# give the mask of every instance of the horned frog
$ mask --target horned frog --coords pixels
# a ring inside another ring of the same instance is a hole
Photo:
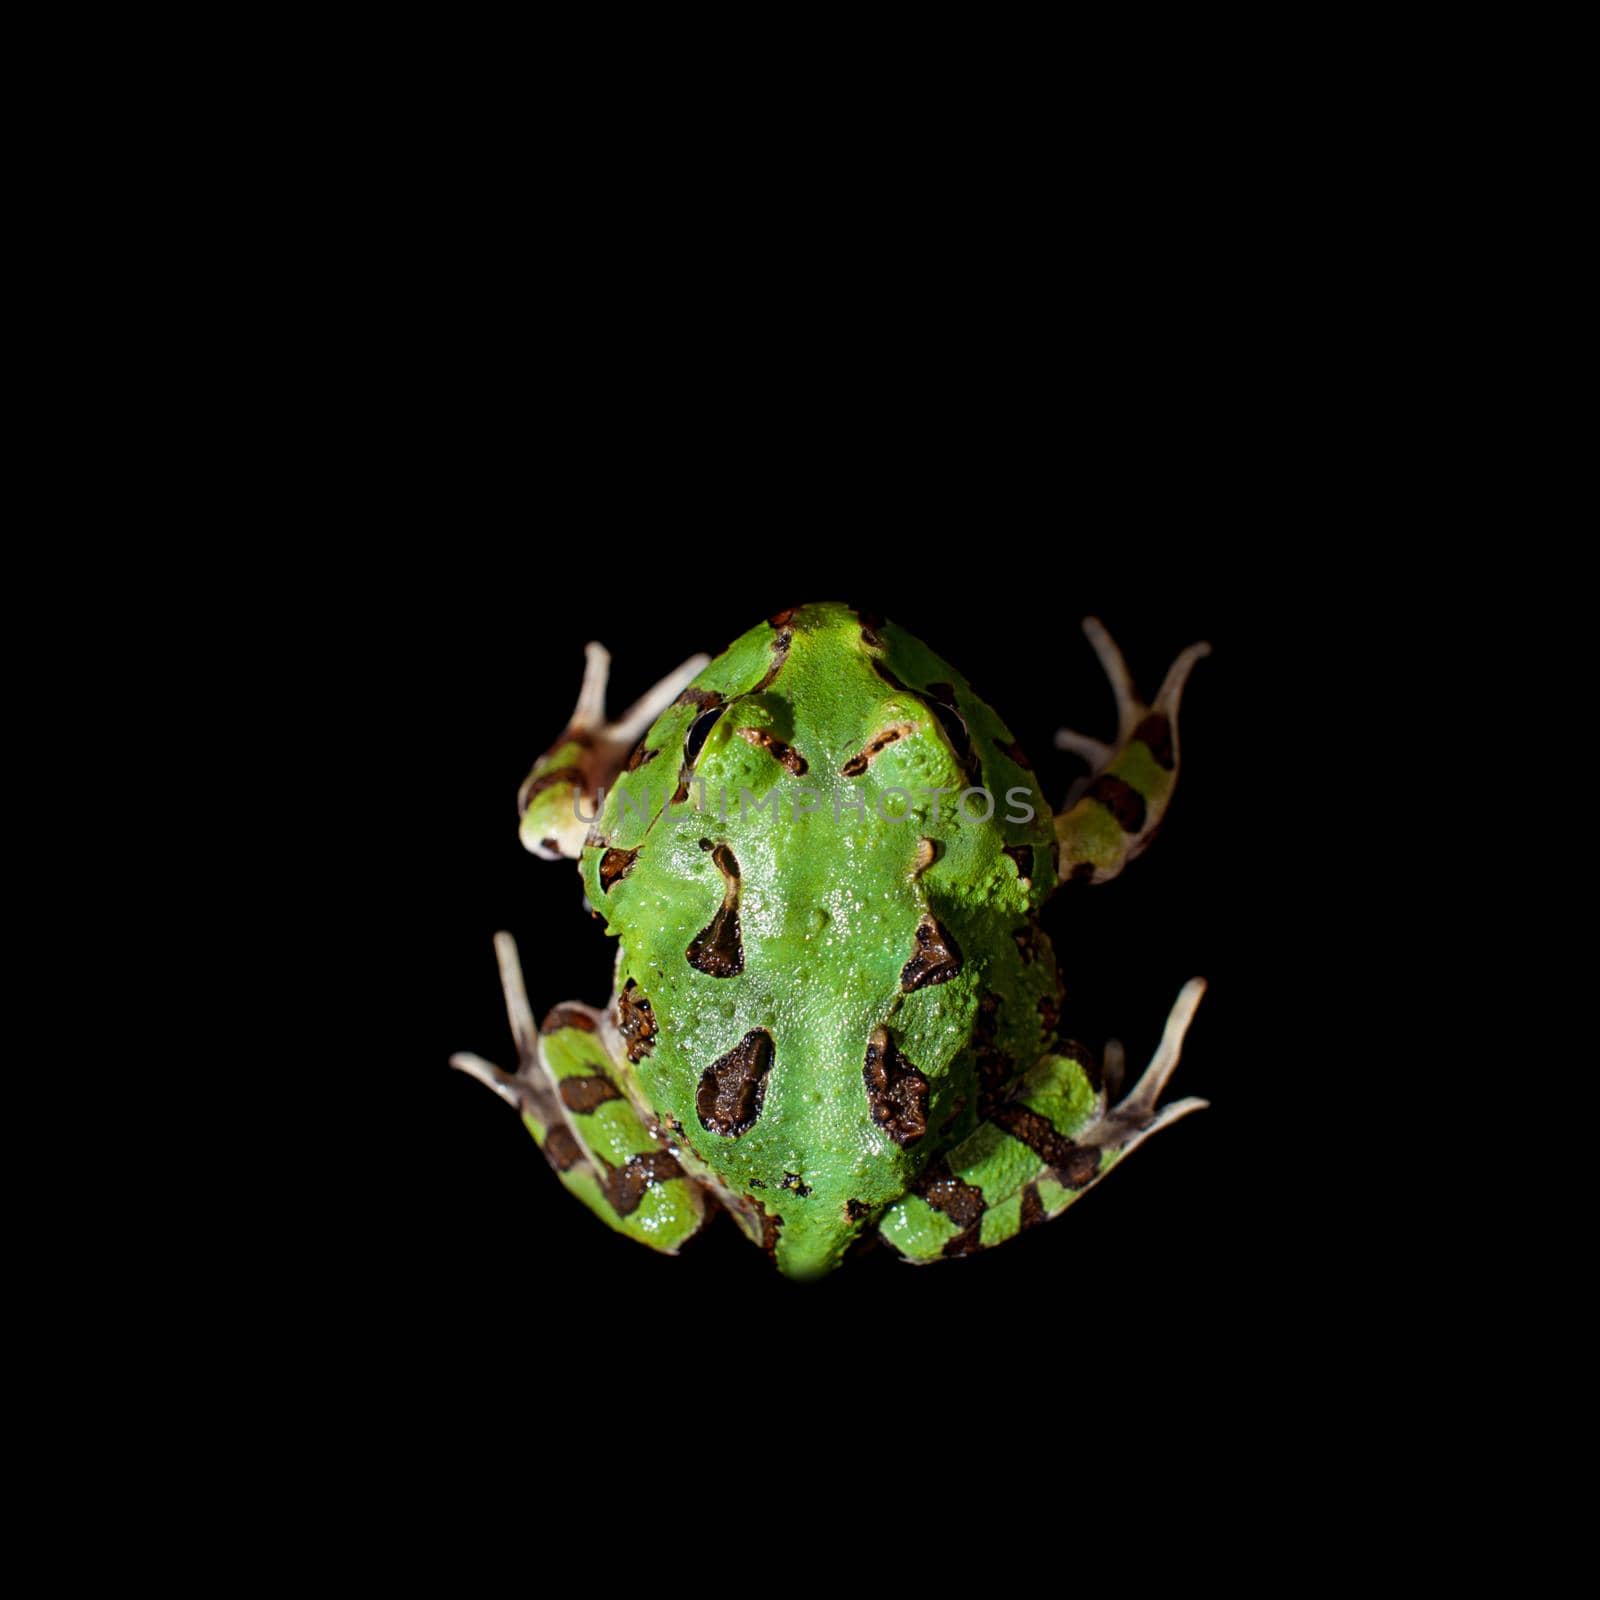
[[[518,1068],[510,1074],[471,1054],[451,1059],[515,1106],[563,1185],[613,1230],[673,1255],[722,1207],[787,1276],[825,1274],[874,1235],[914,1264],[971,1254],[1057,1216],[1152,1133],[1206,1103],[1192,1098],[1157,1108],[1205,984],[1184,985],[1149,1067],[1120,1101],[1122,1048],[1112,1040],[1103,1059],[1058,1035],[1058,966],[1038,912],[1064,881],[1106,882],[1152,841],[1177,781],[1179,696],[1204,643],[1183,651],[1150,704],[1138,700],[1119,650],[1094,618],[1083,624],[1115,691],[1119,732],[1110,745],[1063,730],[1056,744],[1085,758],[1093,772],[1059,815],[1047,808],[1025,752],[964,677],[917,639],[879,617],[830,602],[780,611],[716,657],[693,656],[614,722],[604,715],[609,655],[591,642],[578,705],[561,736],[535,764],[519,795],[521,840],[539,856],[578,859],[588,905],[619,943],[610,1005],[557,1004],[535,1028],[513,939],[495,936]]]

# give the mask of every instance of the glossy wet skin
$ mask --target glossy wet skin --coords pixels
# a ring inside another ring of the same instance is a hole
[[[1143,702],[1109,633],[1092,617],[1083,624],[1117,702],[1113,741],[1061,729],[1055,741],[1091,768],[1074,804],[1052,817],[1009,730],[950,665],[893,624],[834,603],[787,610],[745,634],[716,660],[692,656],[613,721],[604,710],[608,652],[591,641],[579,701],[565,728],[531,769],[519,800],[523,843],[544,858],[578,857],[588,903],[620,943],[608,1010],[561,1002],[535,1028],[514,940],[494,939],[518,1063],[511,1074],[470,1053],[450,1059],[517,1108],[563,1186],[618,1234],[673,1255],[722,1209],[791,1277],[814,1277],[838,1265],[854,1243],[876,1237],[913,1263],[969,1256],[1060,1215],[1132,1149],[1205,1102],[1159,1103],[1205,986],[1194,978],[1180,992],[1151,1063],[1120,1102],[1121,1048],[1112,1040],[1104,1058],[1055,1036],[1059,1007],[1055,960],[1036,913],[1063,877],[1083,886],[1110,881],[1153,840],[1177,784],[1179,698],[1204,643],[1181,651],[1152,701]]]
[[[608,799],[581,861],[587,896],[621,944],[617,981],[637,1094],[661,1117],[680,1152],[758,1208],[780,1269],[799,1276],[829,1270],[874,1217],[907,1192],[930,1161],[971,1132],[980,1114],[1049,1044],[1058,1007],[1054,955],[1033,917],[1055,885],[1051,813],[1007,728],[953,667],[901,630],[838,605],[804,607],[752,629],[698,675],[690,689],[657,720]],[[958,806],[959,792],[977,786],[994,796],[994,816],[978,795]],[[648,999],[650,1035],[628,1028]]]

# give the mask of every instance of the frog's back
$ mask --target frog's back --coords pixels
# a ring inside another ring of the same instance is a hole
[[[1050,1041],[1058,1001],[1054,959],[1034,917],[1055,884],[1050,813],[1012,735],[958,673],[904,630],[839,604],[783,612],[734,641],[653,724],[604,806],[582,859],[587,896],[620,941],[615,1014],[636,1086],[685,1160],[708,1168],[789,1273],[827,1271],[874,1216],[907,1192]]]

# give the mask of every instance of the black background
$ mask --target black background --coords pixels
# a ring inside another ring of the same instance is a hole
[[[339,1161],[353,1187],[341,1209],[340,1245],[361,1310],[475,1362],[566,1358],[633,1363],[655,1394],[762,1373],[847,1371],[868,1390],[889,1379],[877,1364],[931,1359],[930,1338],[962,1360],[1046,1361],[1051,1381],[1122,1382],[1131,1369],[1169,1362],[1177,1375],[1268,1337],[1299,1231],[1298,1200],[1269,1169],[1289,1045],[1273,1018],[1290,933],[1264,922],[1263,885],[1303,870],[1270,836],[1271,784],[1262,782],[1262,728],[1283,727],[1270,688],[1284,669],[1284,644],[1263,627],[1262,573],[1249,547],[1187,525],[1179,495],[1077,517],[927,495],[881,519],[800,491],[787,510],[651,499],[636,489],[624,502],[574,510],[528,534],[526,519],[389,562],[351,642],[353,737],[370,769],[356,887],[366,905],[366,928],[343,962],[360,1057],[346,1069],[359,1114]],[[617,710],[695,649],[714,653],[777,608],[829,597],[882,611],[954,662],[1013,727],[1055,804],[1083,768],[1051,743],[1061,724],[1106,738],[1114,729],[1113,699],[1079,622],[1094,613],[1110,627],[1147,695],[1185,644],[1210,640],[1183,703],[1180,788],[1158,841],[1110,885],[1063,890],[1044,913],[1066,984],[1062,1032],[1097,1045],[1120,1036],[1136,1076],[1183,981],[1198,973],[1210,982],[1168,1097],[1201,1095],[1212,1107],[1164,1131],[1050,1226],[971,1258],[915,1269],[879,1248],[817,1283],[787,1282],[721,1217],[677,1258],[663,1258],[610,1232],[564,1192],[509,1107],[445,1063],[459,1049],[514,1065],[490,939],[502,927],[518,938],[535,1015],[564,999],[606,1003],[615,945],[584,911],[575,866],[532,858],[517,841],[516,787],[572,709],[589,637],[613,652],[611,707]]]

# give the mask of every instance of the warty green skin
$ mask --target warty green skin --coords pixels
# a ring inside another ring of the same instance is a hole
[[[581,867],[589,901],[621,942],[616,984],[649,998],[657,1033],[633,1067],[640,1091],[696,1160],[778,1222],[773,1258],[784,1273],[804,1277],[832,1269],[874,1216],[905,1194],[926,1162],[973,1131],[980,1101],[974,1029],[984,992],[1000,994],[995,1044],[1009,1060],[1031,1065],[1050,1038],[1040,1003],[1052,1012],[1057,970],[1048,940],[1029,920],[1054,888],[1051,813],[1003,722],[949,663],[891,623],[868,626],[848,607],[822,604],[750,630],[697,676],[687,703],[669,707],[644,738],[648,758],[612,789]],[[708,1130],[696,1109],[703,1073],[756,1029],[774,1041],[759,1117],[736,1137]],[[869,1043],[880,1026],[928,1082],[927,1132],[903,1145],[872,1117],[864,1072]],[[705,841],[731,849],[739,870],[738,915],[744,970],[725,978],[695,969],[685,954],[723,905],[726,878]],[[930,914],[960,950],[958,971],[907,993],[901,975],[918,951],[917,926]],[[694,760],[686,800],[668,804],[686,770],[685,741],[712,692],[725,700]],[[975,762],[965,766],[925,686],[948,685]],[[764,732],[805,760],[800,778],[744,729]],[[599,867],[609,851],[638,851],[625,875],[605,885]],[[852,777],[842,771],[887,729],[906,729]],[[995,796],[991,820],[979,795],[958,806],[958,793],[976,784]],[[1026,847],[1027,871],[1005,849]]]
[[[613,722],[604,716],[607,652],[591,642],[579,706],[518,794],[523,843],[546,858],[579,856],[587,901],[619,943],[611,1007],[558,1004],[536,1029],[511,936],[495,937],[518,1064],[513,1074],[469,1053],[451,1059],[517,1108],[565,1188],[620,1234],[672,1254],[721,1206],[788,1276],[826,1273],[871,1232],[913,1263],[970,1255],[1057,1216],[1155,1131],[1205,1104],[1194,1099],[1158,1105],[1205,985],[1185,984],[1148,1068],[1115,1107],[1106,1090],[1120,1081],[1121,1046],[1107,1045],[1106,1071],[1084,1047],[1054,1038],[1059,1002],[1055,957],[1036,915],[1060,880],[1105,883],[1152,841],[1177,783],[1179,699],[1203,643],[1180,653],[1152,703],[1140,701],[1114,642],[1094,618],[1084,624],[1116,695],[1118,731],[1111,743],[1063,729],[1056,739],[1093,768],[1073,803],[1053,818],[1009,729],[952,666],[902,629],[837,603],[786,611],[747,632],[714,661],[692,657]],[[579,808],[609,785],[601,811]]]

